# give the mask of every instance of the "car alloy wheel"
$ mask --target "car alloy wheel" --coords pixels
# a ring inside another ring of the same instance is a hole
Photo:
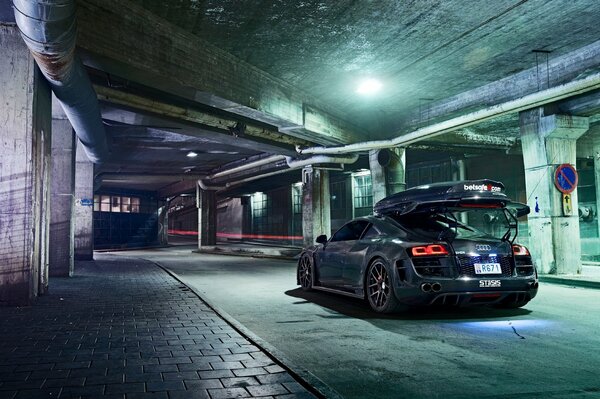
[[[299,261],[298,270],[298,277],[302,290],[310,290],[312,287],[312,258],[308,255],[303,255]]]
[[[378,260],[373,263],[369,269],[368,284],[368,289],[369,301],[372,306],[377,309],[384,308],[390,296],[390,279],[384,264]]]
[[[383,259],[379,258],[371,263],[367,273],[366,290],[368,302],[373,310],[379,313],[390,313],[399,310],[400,304],[398,300],[395,296],[392,287],[392,276],[390,270],[391,270]]]

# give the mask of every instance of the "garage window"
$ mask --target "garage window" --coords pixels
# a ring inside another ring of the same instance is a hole
[[[140,213],[140,198],[138,197],[121,196],[99,195],[94,195],[94,211],[118,213]]]

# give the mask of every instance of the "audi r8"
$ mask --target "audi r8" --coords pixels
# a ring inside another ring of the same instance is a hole
[[[322,290],[365,299],[375,312],[388,313],[409,305],[491,305],[507,308],[517,308],[525,305],[536,296],[538,289],[538,275],[527,247],[515,243],[518,232],[518,219],[530,213],[527,205],[511,201],[506,195],[502,182],[486,180],[439,183],[416,187],[390,196],[375,204],[373,215],[354,219],[346,223],[329,238],[324,235],[317,237],[317,244],[303,251],[298,262],[297,282],[303,290]]]

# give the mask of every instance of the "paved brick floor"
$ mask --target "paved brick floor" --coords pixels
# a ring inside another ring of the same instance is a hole
[[[105,257],[102,261],[78,263],[75,278],[51,278],[50,295],[39,298],[34,306],[26,308],[0,308],[0,398],[137,398],[205,398],[220,399],[241,397],[312,398],[310,394],[289,374],[218,316],[190,291],[157,266],[141,260]]]

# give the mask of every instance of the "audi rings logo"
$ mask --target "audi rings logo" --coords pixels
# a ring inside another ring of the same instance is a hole
[[[476,244],[475,247],[477,251],[489,251],[491,250],[491,246],[490,245]]]

